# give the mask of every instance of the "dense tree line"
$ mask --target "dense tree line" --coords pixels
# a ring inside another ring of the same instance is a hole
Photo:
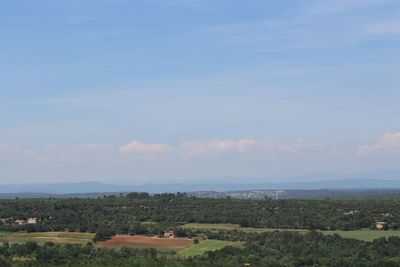
[[[152,249],[136,249],[123,247],[119,250],[95,247],[91,243],[85,246],[75,245],[56,245],[52,243],[47,243],[43,246],[39,246],[34,242],[0,246],[0,266],[80,266],[170,266],[191,267],[218,266],[222,267],[229,266],[244,266],[248,264],[253,267],[269,266],[273,267],[286,266],[359,266],[380,267],[400,265],[400,238],[396,237],[378,239],[372,242],[365,242],[352,239],[345,239],[337,235],[325,236],[317,232],[311,232],[307,234],[302,234],[291,232],[273,232],[260,234],[246,234],[246,244],[244,248],[225,247],[224,249],[206,253],[205,255],[191,258],[181,258],[173,252],[159,251]]]
[[[159,257],[162,261],[166,261],[170,256],[176,254],[173,252],[164,252],[153,249],[136,249],[123,247],[119,250],[113,249],[95,247],[91,242],[85,246],[68,244],[62,245],[56,245],[51,242],[46,242],[43,246],[39,246],[36,242],[30,241],[24,244],[14,244],[10,245],[6,242],[0,249],[0,266],[4,267],[9,266],[126,266],[131,263],[136,263],[128,266],[154,266],[148,264],[157,263]]]
[[[200,199],[189,197],[183,194],[164,194],[152,196],[146,193],[131,193],[126,195],[81,199],[76,198],[66,199],[24,199],[0,200],[0,231],[68,231],[96,232],[94,241],[106,240],[116,234],[163,234],[165,229],[174,228],[177,236],[198,239],[215,239],[245,242],[245,246],[241,248],[228,247],[193,258],[181,258],[175,252],[159,251],[152,249],[142,249],[124,248],[117,250],[98,247],[90,243],[85,246],[75,245],[56,245],[51,242],[39,247],[34,241],[23,244],[12,244],[4,243],[0,248],[0,266],[168,266],[194,267],[201,266],[244,266],[247,262],[254,266],[400,266],[400,238],[394,237],[367,242],[350,239],[344,239],[337,235],[326,236],[314,231],[306,234],[292,232],[250,233],[236,230],[191,230],[179,228],[183,223],[229,223],[238,224],[244,227],[293,228],[314,230],[337,229],[346,230],[372,227],[376,221],[384,221],[386,229],[398,229],[400,199],[352,200],[249,200],[227,199]],[[38,217],[38,223],[18,226],[11,223],[17,219],[26,219],[30,217]]]
[[[126,195],[116,196],[107,196],[95,199],[82,199],[78,198],[62,199],[24,199],[0,200],[0,217],[4,222],[0,221],[0,231],[67,231],[96,232],[102,227],[118,233],[160,234],[167,228],[176,227],[185,223],[232,223],[247,227],[288,228],[329,230],[346,230],[368,228],[377,221],[387,222],[387,229],[399,229],[400,215],[398,211],[400,204],[400,199],[333,200],[249,200],[227,199],[200,199],[187,197],[183,194],[164,194],[152,196],[146,193],[131,193]],[[16,226],[9,223],[17,219],[25,219],[29,217],[37,217],[39,222],[35,225]],[[148,220],[158,224],[147,224]]]

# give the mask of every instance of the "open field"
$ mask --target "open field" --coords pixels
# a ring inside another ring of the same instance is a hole
[[[177,238],[172,239],[140,236],[119,235],[108,241],[98,243],[99,246],[116,247],[126,246],[135,247],[145,247],[149,248],[178,250],[180,255],[185,256],[190,256],[202,254],[206,251],[220,249],[226,246],[240,246],[244,243],[215,240],[206,240],[202,241],[198,244],[194,245],[191,239]],[[64,232],[37,232],[33,233],[19,232],[0,232],[0,242],[6,241],[12,243],[22,243],[30,241],[35,241],[40,244],[51,242],[59,244],[85,244],[92,241],[94,234],[90,233]],[[237,230],[247,232],[254,232],[258,233],[276,231],[295,231],[303,233],[309,232],[308,230],[290,229],[253,228],[244,228],[234,224],[187,224],[181,227],[188,229],[228,230]],[[365,241],[372,241],[378,238],[383,237],[387,238],[391,236],[396,236],[400,237],[400,231],[381,231],[359,230],[353,231],[320,231],[325,235],[338,234],[345,238],[352,238]]]
[[[199,229],[218,230],[232,230],[241,228],[239,224],[213,224],[191,223],[187,223],[189,224],[182,225],[181,228],[186,229]]]
[[[159,223],[158,222],[150,221],[145,221],[140,223],[142,224],[140,225],[158,225]]]
[[[400,231],[380,231],[360,230],[356,230],[354,231],[323,231],[321,232],[325,235],[338,234],[341,236],[345,238],[352,238],[365,241],[372,241],[375,239],[383,237],[387,238],[388,237],[395,236],[400,237]]]
[[[127,246],[134,247],[141,247],[163,249],[183,249],[189,247],[194,243],[191,239],[181,238],[164,238],[145,236],[116,235],[111,239],[103,242],[99,242],[96,244],[100,246],[115,247]]]
[[[262,228],[240,227],[240,225],[236,224],[205,224],[193,223],[189,223],[182,226],[181,227],[181,228],[188,229],[195,229],[216,230],[236,230],[246,232],[252,232],[261,233],[265,232],[282,231],[292,231],[304,233],[308,232],[308,230],[300,229],[282,229]]]
[[[196,244],[182,250],[178,252],[179,255],[185,257],[201,255],[207,252],[208,251],[213,251],[221,249],[227,246],[240,247],[241,247],[245,244],[242,242],[234,242],[218,240],[203,240],[198,244]]]
[[[185,238],[164,238],[145,236],[118,235],[109,240],[97,243],[98,246],[118,248],[124,246],[142,248],[153,248],[163,250],[172,250],[179,251],[179,255],[186,257],[190,256],[201,255],[208,251],[214,251],[229,246],[239,247],[243,246],[244,242],[234,242],[218,240],[206,240],[202,241],[198,244],[194,245],[193,240]],[[67,232],[37,232],[33,233],[19,232],[0,232],[0,242],[19,243],[24,243],[30,241],[34,241],[42,245],[47,242],[52,242],[58,244],[79,244],[84,245],[92,241],[94,234],[89,233]]]
[[[47,242],[51,242],[59,244],[85,244],[92,241],[94,234],[90,233],[66,232],[37,232],[33,233],[19,232],[13,233],[15,232],[0,232],[0,241],[6,241],[12,243],[21,243],[31,241],[35,241],[40,244],[43,244]]]
[[[180,226],[185,229],[194,229],[219,230],[236,230],[246,232],[253,232],[260,233],[264,232],[281,231],[294,231],[302,233],[306,233],[310,230],[298,229],[283,229],[261,228],[251,228],[241,227],[236,224],[201,224],[191,223]],[[400,231],[381,231],[363,230],[343,231],[320,231],[325,235],[339,234],[341,236],[345,238],[352,238],[365,241],[372,241],[375,239],[383,237],[397,236],[400,237]]]

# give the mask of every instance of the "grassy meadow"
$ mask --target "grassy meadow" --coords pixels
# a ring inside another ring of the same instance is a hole
[[[93,240],[94,234],[90,233],[66,232],[37,232],[33,233],[19,232],[0,232],[0,242],[18,243],[22,243],[30,241],[35,241],[40,244],[43,244],[47,242],[51,242],[59,244],[82,244],[84,245]]]
[[[228,246],[239,247],[241,247],[245,244],[242,242],[234,242],[218,240],[202,240],[198,243],[200,244],[195,244],[178,252],[179,255],[185,257],[190,257],[201,255],[207,252],[208,251],[213,251],[221,249]]]
[[[324,235],[328,235],[337,234],[345,238],[352,238],[365,241],[372,241],[379,238],[383,237],[387,238],[393,236],[395,236],[400,237],[400,231],[382,231],[362,230],[355,230],[351,231],[321,231]]]
[[[66,232],[37,232],[33,233],[19,232],[0,232],[0,242],[19,243],[24,243],[30,241],[35,241],[39,244],[43,244],[47,242],[52,242],[58,244],[79,244],[84,245],[92,241],[94,234],[90,233]],[[244,246],[245,242],[235,242],[219,240],[200,240],[199,244],[194,244],[182,249],[173,249],[182,257],[191,257],[199,255],[202,255],[208,251],[213,251],[221,249],[227,246],[240,247]],[[283,229],[261,228],[251,228],[241,227],[235,224],[192,224],[186,224],[180,227],[187,229],[204,229],[213,231],[224,230],[237,230],[239,231],[259,233],[277,231],[294,231],[307,234],[308,230],[298,229]],[[371,241],[382,237],[387,238],[393,236],[400,237],[400,231],[383,231],[361,230],[356,230],[354,231],[320,231],[325,235],[337,234],[345,238],[351,238],[366,241]],[[170,250],[170,248],[159,248],[162,250]],[[152,247],[150,244],[148,247]]]
[[[258,233],[278,231],[294,231],[302,233],[306,233],[310,230],[298,229],[284,229],[262,228],[258,228],[240,227],[240,225],[234,224],[206,224],[191,223],[180,226],[185,229],[201,229],[214,231],[223,230],[236,230],[246,232],[254,232]],[[340,230],[330,231],[320,231],[325,235],[330,235],[337,234],[345,238],[351,238],[366,241],[372,241],[379,238],[383,237],[387,238],[392,236],[396,236],[400,237],[400,231],[381,231],[369,230],[365,229],[365,230],[339,231]]]
[[[34,241],[41,245],[45,244],[47,242],[52,242],[58,244],[78,244],[85,245],[93,240],[94,234],[90,233],[64,232],[37,232],[33,233],[19,232],[0,232],[0,242],[19,243],[24,243],[30,241]],[[233,246],[238,247],[243,246],[244,242],[233,242],[218,240],[203,240],[198,244],[194,244],[189,247],[183,249],[163,248],[156,248],[162,250],[172,250],[177,251],[180,256],[186,257],[198,255],[201,255],[208,251],[212,251],[216,250],[221,249],[227,246]],[[132,245],[134,247],[153,247],[150,243],[148,246],[144,246]]]
[[[181,228],[186,229],[201,229],[214,231],[223,230],[236,230],[245,232],[250,233],[250,232],[261,233],[265,232],[282,231],[293,231],[297,232],[304,233],[308,232],[308,230],[300,229],[279,229],[265,228],[261,228],[241,227],[240,225],[236,224],[205,224],[193,223],[189,223],[182,226],[181,227]]]

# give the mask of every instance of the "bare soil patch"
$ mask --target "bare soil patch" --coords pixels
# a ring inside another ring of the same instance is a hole
[[[98,245],[103,246],[113,246],[111,247],[120,246],[133,246],[137,247],[158,248],[183,249],[190,246],[194,243],[191,239],[181,238],[166,238],[143,236],[118,235],[107,241],[97,243]]]

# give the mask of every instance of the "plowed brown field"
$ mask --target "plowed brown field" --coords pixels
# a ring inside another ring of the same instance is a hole
[[[103,246],[113,246],[111,247],[120,246],[131,246],[138,247],[157,248],[161,248],[182,249],[190,246],[194,243],[191,239],[179,238],[164,238],[144,236],[117,235],[111,239],[106,241],[97,243],[98,245]]]

